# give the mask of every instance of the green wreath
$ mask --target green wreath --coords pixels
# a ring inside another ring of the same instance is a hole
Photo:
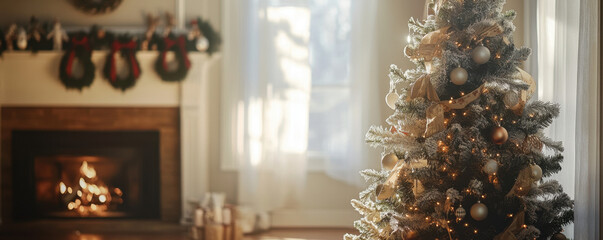
[[[181,35],[178,39],[173,39],[169,37],[165,37],[159,44],[159,49],[161,49],[159,56],[155,63],[155,69],[162,79],[166,81],[182,81],[186,76],[191,65],[190,61],[188,57],[186,46],[186,39]],[[178,61],[178,68],[174,71],[168,71],[168,65],[166,59],[166,55],[167,51],[174,51],[175,55],[176,61]]]
[[[103,71],[105,78],[109,80],[110,84],[115,88],[120,89],[123,91],[134,86],[141,73],[140,66],[136,57],[136,51],[137,45],[135,41],[131,41],[123,42],[115,40],[112,45],[111,51],[107,57]],[[130,71],[129,72],[127,77],[123,78],[118,77],[117,74],[115,56],[118,52],[125,58]]]
[[[62,82],[66,88],[73,88],[81,90],[84,87],[90,86],[94,79],[95,75],[95,67],[91,59],[91,50],[88,38],[85,36],[80,39],[73,37],[71,41],[71,47],[63,56],[60,63],[59,75]],[[83,66],[84,70],[83,75],[79,78],[73,77],[73,63],[76,57]]]

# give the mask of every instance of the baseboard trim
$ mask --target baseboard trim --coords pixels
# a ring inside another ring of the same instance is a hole
[[[325,227],[352,228],[354,221],[360,218],[360,215],[356,212],[352,210],[330,210],[326,209],[324,210],[278,210],[273,212],[271,216],[272,218],[272,227],[283,228]]]

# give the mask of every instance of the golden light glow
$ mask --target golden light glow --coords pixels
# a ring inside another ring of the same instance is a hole
[[[61,181],[59,185],[60,193],[63,194],[67,191],[67,189],[66,185],[62,182]]]
[[[92,178],[96,177],[96,172],[94,168],[93,167],[89,167],[87,161],[84,161],[81,166],[80,170],[86,177],[91,179]]]

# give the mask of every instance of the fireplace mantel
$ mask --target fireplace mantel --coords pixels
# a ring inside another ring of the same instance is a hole
[[[208,189],[207,118],[208,102],[207,104],[208,80],[205,69],[210,58],[205,54],[199,53],[189,53],[192,66],[185,80],[181,82],[166,82],[161,80],[153,68],[159,52],[153,51],[142,51],[137,53],[137,58],[140,64],[142,74],[133,88],[123,91],[113,88],[102,76],[102,69],[108,51],[93,51],[92,60],[96,67],[95,78],[91,86],[81,90],[65,89],[59,78],[59,65],[63,52],[49,51],[43,51],[35,54],[28,52],[5,52],[0,61],[0,108],[7,107],[29,107],[38,108],[42,107],[71,108],[163,108],[170,107],[179,108],[180,142],[180,162],[181,212],[177,214],[182,222],[189,211],[187,201],[193,199],[200,199]]]

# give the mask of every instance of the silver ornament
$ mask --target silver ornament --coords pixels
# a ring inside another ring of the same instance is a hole
[[[539,180],[542,178],[542,168],[535,164],[534,163],[531,167],[531,173],[533,178]]]
[[[392,153],[389,153],[383,157],[381,162],[382,164],[382,168],[386,170],[392,170],[395,166],[398,163],[399,159],[396,154]]]
[[[399,98],[399,95],[395,92],[391,92],[387,94],[385,99],[386,103],[391,109],[395,110],[395,104]]]
[[[491,159],[487,161],[483,168],[483,171],[488,174],[491,175],[496,173],[498,169],[498,162],[494,160]]]
[[[198,51],[203,52],[207,51],[207,50],[209,47],[209,43],[208,39],[203,36],[202,36],[197,39],[196,44],[195,46]]]
[[[489,60],[491,56],[490,50],[486,47],[482,45],[473,49],[472,53],[472,58],[475,63],[479,64],[483,64],[489,61]]]
[[[510,108],[518,104],[519,102],[519,95],[518,93],[514,91],[506,92],[503,98],[503,101],[506,107]]]
[[[451,71],[450,76],[451,82],[455,84],[456,85],[463,85],[467,82],[468,78],[468,74],[466,70],[464,68],[460,67],[458,67]]]
[[[477,203],[476,203],[472,206],[470,211],[471,217],[477,221],[481,221],[487,218],[488,214],[488,209],[486,205],[478,201]]]
[[[456,210],[455,213],[456,218],[457,216],[457,220],[459,220],[463,219],[466,215],[466,211],[462,206],[461,204]]]

